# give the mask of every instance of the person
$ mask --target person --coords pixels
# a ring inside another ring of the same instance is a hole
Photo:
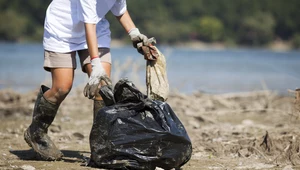
[[[109,12],[113,13],[119,22],[128,34],[133,43],[134,47],[139,43],[147,42],[147,36],[141,34],[133,22],[127,9],[126,0],[53,0],[49,5],[46,12],[43,41],[44,51],[44,70],[51,72],[52,80],[52,84],[51,88],[42,85],[34,106],[32,122],[24,133],[24,139],[43,160],[60,160],[63,156],[62,152],[58,149],[47,134],[47,130],[53,121],[60,105],[71,90],[74,78],[74,71],[76,68],[76,53],[78,54],[82,70],[89,76],[88,82],[84,89],[84,95],[90,99],[94,99],[94,119],[96,114],[104,105],[102,98],[97,92],[100,82],[100,77],[106,75],[109,77],[111,72],[110,35],[109,22],[105,19],[105,15]]]

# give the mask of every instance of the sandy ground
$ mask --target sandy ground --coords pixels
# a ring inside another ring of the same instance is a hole
[[[167,101],[184,124],[193,143],[193,152],[191,160],[182,168],[183,170],[214,169],[300,169],[299,140],[299,117],[300,113],[295,104],[294,94],[287,96],[279,96],[275,93],[267,91],[256,92],[213,95],[199,92],[189,95],[173,92]],[[0,169],[10,170],[15,169],[31,170],[34,169],[52,170],[67,169],[75,170],[88,169],[96,169],[85,166],[90,156],[89,143],[89,134],[92,123],[92,101],[85,98],[82,94],[82,88],[74,89],[61,106],[57,116],[53,124],[49,130],[49,135],[65,155],[62,161],[51,162],[43,161],[38,161],[35,154],[23,139],[23,132],[27,128],[31,121],[31,116],[37,91],[30,92],[26,94],[19,94],[10,90],[4,90],[0,91],[0,139],[1,143],[0,148]]]

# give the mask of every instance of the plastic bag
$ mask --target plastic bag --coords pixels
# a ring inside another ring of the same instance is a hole
[[[166,169],[170,169],[180,167],[186,163],[190,159],[192,151],[192,145],[188,135],[184,127],[171,108],[167,103],[150,99],[139,91],[130,81],[122,78],[116,85],[112,93],[103,93],[103,91],[113,88],[101,87],[100,94],[110,96],[103,96],[105,103],[115,103],[109,106],[102,108],[97,115],[92,127],[90,135],[90,140],[91,154],[90,165],[101,168],[112,169],[145,169],[150,170],[159,167]],[[112,98],[111,94],[115,95]]]
[[[151,60],[147,60],[146,67],[146,78],[147,92],[147,96],[152,99],[163,101],[166,101],[168,97],[169,93],[169,86],[167,77],[166,66],[166,60],[163,54],[154,46],[152,46],[156,51],[157,52],[159,57],[154,61]]]
[[[146,66],[146,77],[147,95],[149,98],[162,101],[166,101],[168,97],[169,93],[169,85],[167,77],[166,61],[165,57],[158,49],[155,45],[156,41],[154,37],[148,39],[146,43],[139,43],[138,46],[143,52],[145,60],[147,61]]]

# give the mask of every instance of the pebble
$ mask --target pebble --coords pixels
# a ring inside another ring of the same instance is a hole
[[[33,166],[29,165],[24,165],[20,167],[22,170],[35,170],[35,168]]]
[[[74,132],[76,133],[73,133],[73,135],[75,138],[75,139],[79,140],[83,140],[84,139],[84,135],[78,132]]]
[[[71,120],[71,118],[67,116],[65,116],[60,119],[62,122],[70,122]]]
[[[288,165],[284,167],[283,170],[293,170],[292,165]]]
[[[49,128],[52,133],[57,133],[61,132],[61,127],[62,126],[53,124],[49,127],[51,128]]]
[[[254,123],[252,120],[246,119],[242,121],[242,124],[248,126],[252,126]]]
[[[188,121],[189,125],[190,125],[195,129],[196,129],[200,128],[200,124],[195,120],[190,120]]]

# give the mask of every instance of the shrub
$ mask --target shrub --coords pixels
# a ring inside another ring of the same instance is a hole
[[[27,18],[19,14],[12,10],[7,10],[5,11],[1,11],[0,14],[0,39],[4,40],[13,41],[17,41],[21,38],[23,34],[26,30],[28,21]]]
[[[298,33],[294,35],[292,39],[292,42],[293,48],[298,49],[300,48],[300,33]]]
[[[242,44],[251,45],[263,45],[268,43],[273,39],[274,35],[275,20],[274,19],[272,15],[268,13],[258,13],[258,14],[244,18],[240,26],[239,33],[239,38],[238,42]]]
[[[196,33],[200,40],[206,41],[209,42],[216,41],[221,39],[223,35],[224,28],[223,24],[218,18],[209,16],[203,16],[205,17],[201,17],[198,21],[195,22],[195,26],[194,28]]]

